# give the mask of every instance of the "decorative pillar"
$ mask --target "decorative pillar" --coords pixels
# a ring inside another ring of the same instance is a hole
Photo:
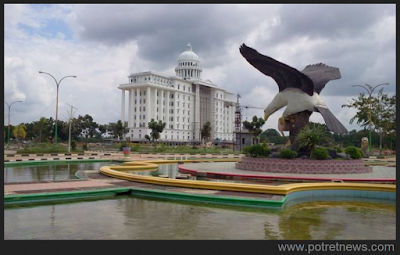
[[[199,141],[201,140],[200,135],[200,85],[198,84],[196,85],[195,102],[195,117],[194,121],[195,129],[195,141]]]
[[[121,92],[122,92],[121,95],[122,95],[121,102],[121,122],[124,123],[125,121],[125,90],[122,89]]]
[[[129,128],[133,126],[132,123],[132,115],[133,109],[132,105],[133,107],[132,97],[133,89],[129,89],[129,99],[128,108],[129,106],[128,111],[128,126]]]
[[[141,116],[140,118],[139,115],[141,115],[141,112],[139,112],[140,102],[140,90],[138,87],[136,90],[136,127],[140,127]]]
[[[169,110],[170,112],[170,92],[171,91],[167,90],[166,95],[166,112],[165,116],[166,116],[165,120],[166,124],[166,128],[169,129],[170,121],[169,122],[170,115]]]
[[[159,105],[158,103],[157,105],[157,100],[159,99],[157,95],[158,90],[156,87],[154,90],[154,104],[153,104],[154,106],[152,110],[153,110],[153,117],[155,121],[158,121],[157,118],[156,119],[158,113],[157,112],[157,107],[160,108]],[[160,103],[160,100],[159,101]]]
[[[151,91],[150,87],[147,87],[146,90],[146,119],[145,126],[148,127],[148,122],[150,122],[151,116],[150,117],[151,111],[150,107],[151,105],[150,101],[151,99],[151,94],[150,96]]]
[[[163,119],[164,114],[163,111],[165,108],[163,102],[164,102],[164,98],[165,90],[161,89],[159,93],[160,93],[159,102],[159,118],[160,120],[166,122]]]

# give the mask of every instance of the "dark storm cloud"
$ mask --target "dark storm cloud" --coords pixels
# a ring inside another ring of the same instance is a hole
[[[149,63],[153,71],[172,69],[177,57],[185,48],[189,41],[202,61],[203,68],[210,69],[225,65],[227,61],[242,61],[242,68],[245,64],[238,50],[235,56],[229,55],[229,44],[240,46],[241,43],[250,41],[259,52],[277,59],[301,71],[307,64],[323,63],[340,68],[342,76],[340,80],[331,82],[322,92],[327,95],[357,95],[359,90],[350,86],[354,84],[369,84],[374,85],[388,81],[391,85],[384,90],[395,94],[395,35],[394,28],[376,27],[386,17],[395,17],[395,5],[370,5],[366,4],[346,5],[335,4],[331,5],[293,4],[277,6],[271,5],[183,5],[179,4],[159,5],[132,4],[130,5],[76,5],[74,26],[77,37],[84,41],[93,41],[111,45],[116,45],[134,41],[138,46],[138,56]],[[246,73],[239,67],[233,70],[225,69],[229,77],[225,80],[231,88],[242,90],[243,85],[236,85],[239,79],[253,81],[254,71]],[[285,59],[278,58],[283,50]],[[387,33],[376,31],[380,29],[387,29]],[[132,59],[132,65],[137,62]],[[260,80],[261,76],[255,76]]]
[[[178,56],[185,48],[187,43],[191,42],[197,54],[205,57],[215,49],[223,54],[225,44],[229,39],[245,37],[246,33],[246,27],[252,27],[245,18],[240,21],[238,16],[242,14],[236,6],[226,5],[171,5],[106,5],[78,7],[75,24],[81,28],[77,30],[77,35],[81,40],[98,41],[108,44],[120,44],[132,40],[137,42],[139,49],[138,53],[141,58],[153,62],[156,68],[163,68]],[[88,8],[92,9],[89,14]]]
[[[286,5],[281,8],[279,13],[280,19],[280,24],[279,29],[274,30],[271,38],[275,43],[281,40],[287,40],[290,38],[305,36],[316,39],[319,37],[332,39],[345,38],[356,38],[364,33],[379,19],[387,15],[395,15],[395,11],[393,7],[388,5],[346,4],[342,5],[336,4],[329,5],[325,4],[320,5],[310,4],[294,5]]]

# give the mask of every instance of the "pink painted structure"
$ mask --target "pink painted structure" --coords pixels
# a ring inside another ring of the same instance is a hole
[[[241,162],[236,163],[236,169],[255,171],[278,173],[286,173],[309,174],[340,174],[363,173],[372,173],[372,167],[365,165],[363,160],[321,160],[299,159],[291,159],[265,158],[259,158],[243,157]]]

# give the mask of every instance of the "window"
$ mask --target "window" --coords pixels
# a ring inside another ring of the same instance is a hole
[[[135,106],[134,108],[134,112],[138,111],[137,110]]]
[[[143,99],[143,103],[146,103],[146,99]]]
[[[146,111],[146,109],[147,108],[143,107],[143,111]]]
[[[141,104],[142,102],[141,98],[140,100],[139,100]]]
[[[134,115],[134,119],[136,120],[136,115]]]
[[[143,95],[146,95],[146,91],[143,91]]]
[[[139,107],[139,111],[143,110],[142,109],[142,107]]]

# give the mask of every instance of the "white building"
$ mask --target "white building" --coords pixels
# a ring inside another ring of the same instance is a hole
[[[161,134],[159,141],[177,144],[200,142],[200,130],[206,122],[210,121],[212,129],[211,134],[211,140],[217,139],[233,141],[235,107],[234,94],[218,87],[209,80],[201,80],[202,68],[197,54],[192,51],[192,46],[188,44],[186,50],[179,56],[177,65],[175,69],[175,76],[168,76],[156,73],[152,71],[130,74],[128,83],[119,85],[122,92],[121,99],[121,121],[127,121],[129,129],[127,136],[134,142],[146,141],[145,136],[152,131],[147,127],[152,118],[156,121],[162,120],[167,126]],[[128,99],[126,104],[126,93]]]

